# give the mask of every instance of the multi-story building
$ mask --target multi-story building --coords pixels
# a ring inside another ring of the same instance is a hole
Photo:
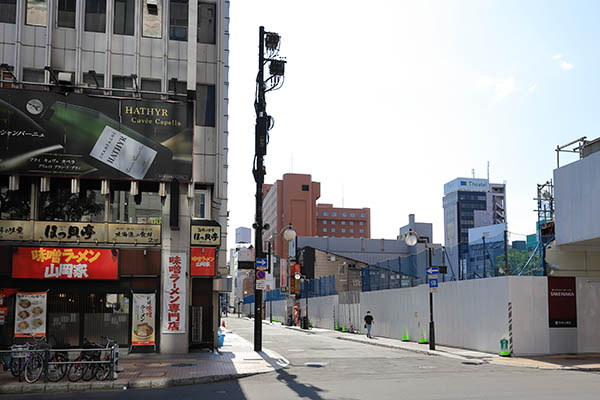
[[[80,347],[83,338],[99,341],[101,335],[112,337],[126,347],[146,346],[167,353],[187,352],[191,345],[216,347],[219,292],[227,289],[226,249],[218,246],[227,240],[227,135],[229,0],[99,0],[93,1],[9,0],[0,2],[0,78],[0,278],[3,287],[39,293],[35,299],[18,293],[3,300],[9,312],[0,328],[0,345],[9,344],[16,337],[42,332],[55,337],[58,342]],[[27,314],[32,320],[16,320],[16,311],[31,306],[35,300],[39,304]]]
[[[317,228],[315,236],[359,238],[370,238],[370,208],[351,208],[335,207],[331,204],[317,204],[316,209]]]
[[[445,246],[452,267],[457,267],[460,279],[466,278],[467,272],[469,241],[468,235],[469,229],[489,225],[506,223],[506,207],[505,184],[490,184],[488,179],[462,178],[457,178],[444,185],[444,193],[443,204],[444,208]]]
[[[263,230],[263,242],[272,241],[272,254],[285,258],[289,257],[288,245],[283,236],[283,232],[291,222],[298,236],[314,236],[316,229],[316,201],[320,196],[320,183],[312,181],[311,174],[283,174],[283,179],[277,181],[273,184],[265,184],[263,188],[264,195],[263,206],[263,220],[265,224],[269,224],[269,229]]]

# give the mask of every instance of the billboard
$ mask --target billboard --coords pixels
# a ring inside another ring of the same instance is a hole
[[[57,248],[37,247],[17,247],[12,259],[12,277],[30,279],[60,279],[77,280],[103,279],[118,280],[118,249]]]
[[[167,180],[175,178],[185,181],[191,180],[192,168],[193,108],[192,103],[170,102],[160,100],[115,98],[74,93],[63,93],[0,88],[0,173],[53,175],[71,177],[143,180]]]
[[[547,277],[548,287],[549,328],[573,328],[577,327],[576,277],[552,277]]]

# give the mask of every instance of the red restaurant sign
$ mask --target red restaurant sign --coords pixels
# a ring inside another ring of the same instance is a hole
[[[13,255],[12,266],[12,278],[46,279],[95,279],[114,280],[118,279],[118,250],[114,249],[59,248],[29,247],[19,247]]]
[[[215,247],[195,247],[191,249],[191,276],[206,276],[211,277],[215,276]]]

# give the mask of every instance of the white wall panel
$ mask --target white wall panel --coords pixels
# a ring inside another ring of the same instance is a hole
[[[22,46],[21,55],[21,59],[23,68],[35,68],[34,59],[34,47],[30,46]]]
[[[63,31],[65,32],[65,40],[64,45],[65,43],[65,48],[71,49],[75,49],[76,45],[77,36],[76,31],[75,29],[68,29],[64,30],[58,29],[54,32]]]
[[[515,354],[548,354],[550,347],[549,334],[547,279],[544,277],[510,277],[510,296],[513,307],[513,350]]]
[[[34,46],[35,44],[35,27],[33,26],[24,25],[22,29],[22,32],[21,41],[24,46]]]
[[[76,69],[76,51],[74,50],[66,50],[64,53],[64,68],[65,70],[74,72]]]
[[[163,77],[163,59],[161,58],[153,58],[155,57],[151,58],[151,77],[157,79],[162,79]]]
[[[595,352],[600,352],[600,280],[587,278],[576,278],[577,286],[577,313],[578,325],[577,329],[578,333],[577,340],[578,347],[577,351],[582,353]]]
[[[146,57],[150,57],[152,54],[152,40],[147,38],[142,37],[140,40],[140,55]]]

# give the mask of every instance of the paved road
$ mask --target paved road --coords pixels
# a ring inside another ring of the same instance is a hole
[[[600,374],[569,371],[554,371],[487,365],[467,365],[455,359],[425,355],[339,340],[335,332],[315,334],[310,334],[276,326],[263,325],[264,347],[277,351],[292,363],[289,368],[274,373],[219,383],[163,389],[86,393],[85,399],[142,399],[147,400],[173,398],[178,400],[191,399],[247,399],[251,400],[310,399],[473,399],[516,399],[541,400],[570,398],[575,399],[598,399],[600,395]],[[252,341],[253,321],[231,318],[226,320],[227,328]],[[83,398],[83,394],[69,393],[53,396],[45,394],[27,396],[19,395],[19,399],[30,398],[70,399]],[[6,400],[17,397],[5,395]]]

